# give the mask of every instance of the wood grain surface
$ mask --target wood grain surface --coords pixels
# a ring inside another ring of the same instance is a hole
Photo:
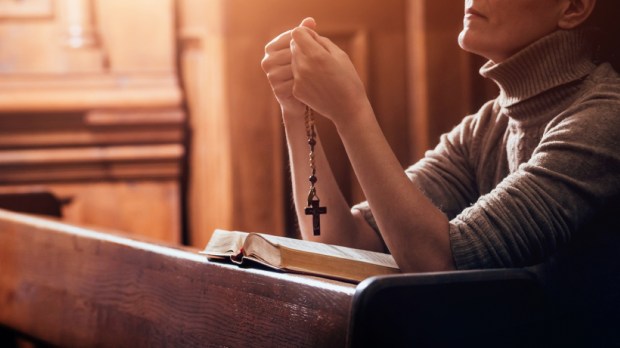
[[[78,227],[46,219],[0,211],[0,324],[54,345],[92,347],[196,346],[241,347],[332,347],[345,345],[348,318],[354,285],[307,277],[212,263],[208,261],[194,249],[180,249]]]

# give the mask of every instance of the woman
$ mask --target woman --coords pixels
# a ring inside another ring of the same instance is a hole
[[[573,240],[596,219],[611,219],[611,213],[599,216],[617,202],[620,191],[620,154],[617,147],[620,134],[620,78],[609,64],[595,62],[589,38],[589,19],[595,7],[612,2],[592,0],[465,0],[464,27],[457,40],[463,49],[489,59],[480,73],[498,84],[500,96],[486,104],[475,114],[467,117],[450,133],[443,135],[438,146],[420,161],[403,172],[380,129],[361,82],[346,54],[330,41],[315,32],[316,23],[309,17],[300,26],[280,35],[267,45],[262,64],[282,110],[291,160],[295,201],[303,238],[366,249],[390,251],[403,271],[438,271],[454,269],[524,266],[543,261]],[[307,194],[307,164],[308,148],[303,114],[306,105],[333,121],[368,201],[349,209],[341,194],[319,142],[316,151],[316,166],[319,170],[317,190],[329,213],[321,217],[322,233],[320,237],[312,237],[311,220],[303,214]]]

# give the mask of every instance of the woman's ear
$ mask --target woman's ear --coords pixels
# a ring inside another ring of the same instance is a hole
[[[586,21],[591,14],[596,4],[596,0],[565,0],[565,7],[561,17],[559,20],[558,25],[560,29],[572,29],[577,27]]]

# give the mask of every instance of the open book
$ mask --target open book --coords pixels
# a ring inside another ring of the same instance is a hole
[[[270,268],[285,272],[298,273],[320,276],[353,282],[357,282],[374,275],[401,273],[399,269],[391,255],[387,254],[331,245],[321,243],[263,234],[221,230],[217,229],[213,234],[205,249],[201,253],[206,255],[209,260],[217,260],[230,261],[237,264],[243,264],[247,261],[259,263]]]

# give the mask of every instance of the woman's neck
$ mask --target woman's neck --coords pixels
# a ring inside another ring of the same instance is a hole
[[[589,74],[596,67],[592,60],[591,46],[587,43],[586,34],[581,30],[559,30],[546,36],[499,64],[489,62],[480,69],[481,75],[494,81],[500,87],[500,94],[498,101],[503,108],[507,108],[549,91],[555,88],[578,80]]]

